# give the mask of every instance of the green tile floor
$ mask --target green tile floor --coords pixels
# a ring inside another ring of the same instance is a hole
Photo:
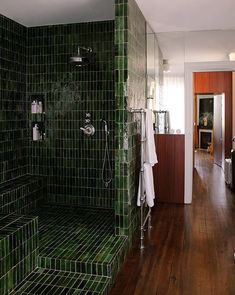
[[[109,276],[111,276],[112,269],[112,265],[116,258],[121,254],[126,242],[126,237],[121,237],[114,236],[114,212],[110,210],[92,209],[72,209],[64,207],[45,207],[33,212],[33,215],[39,216],[39,266],[41,267],[65,271],[80,272]]]
[[[39,209],[35,210],[30,214],[38,216],[39,222],[39,253],[38,264],[39,268],[25,280],[23,284],[16,290],[12,294],[16,295],[20,294],[24,295],[41,294],[94,294],[107,294],[114,279],[127,250],[127,237],[114,235],[114,212],[111,210],[70,208],[55,206],[45,206]],[[77,281],[82,284],[77,286]]]
[[[86,295],[106,295],[108,291],[109,282],[110,278],[106,277],[76,273],[71,273],[67,272],[44,269],[37,269],[28,276],[27,279],[10,295],[36,295],[40,294],[47,295]]]

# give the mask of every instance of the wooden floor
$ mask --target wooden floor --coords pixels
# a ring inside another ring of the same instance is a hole
[[[194,192],[192,205],[157,205],[153,219],[153,228],[146,244],[146,249],[142,253],[138,248],[138,242],[135,243],[134,247],[129,254],[109,295],[230,295],[235,294],[235,266],[233,258],[235,243],[235,196],[225,187],[222,169],[213,164],[213,160],[207,153],[196,152],[196,168],[194,172]]]

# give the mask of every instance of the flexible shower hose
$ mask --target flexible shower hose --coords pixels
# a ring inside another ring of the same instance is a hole
[[[105,126],[105,148],[103,161],[102,172],[102,180],[106,188],[108,187],[112,180],[112,172],[110,158],[109,153],[108,142],[108,138],[109,132],[107,128],[107,124],[104,120]],[[106,163],[107,163],[108,173],[108,174],[106,179],[105,172]]]

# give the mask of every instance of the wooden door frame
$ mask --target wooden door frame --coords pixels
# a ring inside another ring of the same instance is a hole
[[[194,101],[193,82],[193,72],[203,72],[226,71],[235,71],[235,62],[226,61],[224,62],[209,62],[189,63],[185,63],[185,191],[184,204],[192,204],[193,182],[193,114]]]

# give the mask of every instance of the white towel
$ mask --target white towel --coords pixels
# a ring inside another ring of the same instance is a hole
[[[145,152],[144,158],[145,162],[146,163],[150,164],[153,166],[157,163],[158,163],[155,146],[154,135],[153,124],[152,115],[152,111],[148,109],[146,109],[146,120],[145,125],[146,133]]]
[[[146,201],[149,207],[153,207],[154,205],[155,194],[154,187],[153,173],[152,169],[152,165],[150,164],[145,163],[144,166],[144,189],[146,197]],[[138,195],[137,202],[137,206],[140,206],[141,190],[141,185],[139,185]],[[139,179],[140,182],[141,177],[141,173]]]
[[[152,118],[152,111],[150,110],[146,110],[145,135],[146,138],[144,150],[144,183],[143,183],[145,195],[146,195],[146,201],[149,207],[153,207],[154,205],[155,192],[154,191],[154,184],[152,167],[157,163],[158,163],[156,152],[154,137],[153,125]],[[141,179],[141,174],[140,172],[139,181],[139,186],[137,200],[137,206],[140,206],[141,191],[141,187],[140,183]]]

